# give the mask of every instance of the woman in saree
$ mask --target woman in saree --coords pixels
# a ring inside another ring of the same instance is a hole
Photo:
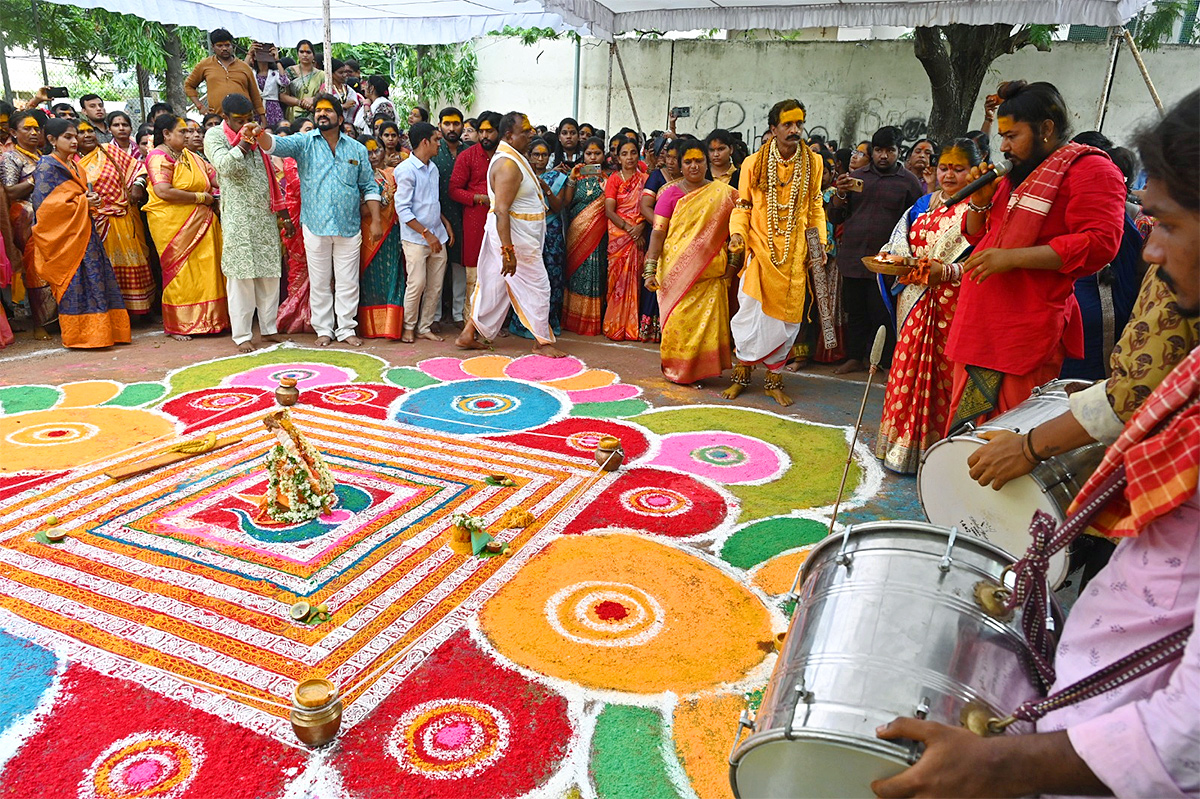
[[[392,169],[385,166],[385,151],[377,139],[368,139],[365,144],[376,182],[382,197],[382,238],[376,239],[370,235],[371,217],[363,204],[359,311],[358,318],[361,333],[364,338],[383,338],[398,340],[402,339],[405,284],[400,232],[394,202],[396,184]]]
[[[150,231],[160,257],[163,285],[161,301],[164,329],[175,340],[185,341],[195,334],[218,334],[229,328],[224,277],[220,269],[221,236],[219,223],[213,210],[216,173],[212,166],[187,149],[187,123],[178,115],[162,114],[154,122],[154,147],[148,156],[147,167],[150,182],[149,199],[144,208]]]
[[[961,263],[969,247],[961,232],[965,202],[947,208],[944,199],[966,185],[969,170],[981,161],[975,142],[965,138],[952,141],[942,148],[937,170],[939,189],[919,199],[899,221],[885,250],[893,255],[925,259],[928,263],[897,279],[896,289],[903,288],[896,301],[897,342],[885,396],[876,454],[888,469],[901,473],[917,473],[923,451],[941,438],[949,416],[952,397],[952,365],[943,354],[958,295],[962,271]]]
[[[0,289],[10,289],[14,271],[21,261],[21,256],[13,237],[11,221],[7,213],[0,213]],[[15,339],[7,317],[10,307],[8,301],[10,297],[8,291],[3,291],[4,302],[0,304],[0,350],[13,343]],[[7,195],[3,183],[0,183],[0,209],[8,209]]]
[[[279,101],[286,109],[287,120],[294,123],[299,117],[312,113],[314,99],[325,79],[324,72],[317,67],[314,47],[309,40],[303,39],[296,46],[297,63],[286,70],[289,80],[288,85],[280,87]]]
[[[49,285],[58,306],[58,316],[63,346],[73,348],[102,348],[131,341],[129,316],[124,309],[120,289],[100,238],[92,224],[92,209],[101,206],[101,196],[89,190],[86,176],[75,161],[78,148],[76,124],[72,119],[53,119],[47,123],[46,134],[53,151],[39,160],[35,173],[35,187],[32,197],[36,218],[29,246],[33,251],[34,269]]]
[[[57,314],[53,294],[48,284],[37,275],[33,268],[33,251],[29,246],[34,218],[32,196],[34,189],[34,177],[43,141],[43,131],[48,118],[42,111],[27,110],[14,113],[8,122],[13,146],[0,156],[0,179],[8,195],[9,205],[4,209],[9,215],[16,245],[22,254],[20,261],[13,264],[12,299],[14,303],[22,302],[27,296],[34,326],[34,337],[39,340],[50,339],[45,327],[54,322]]]
[[[603,326],[605,336],[614,341],[641,341],[639,292],[644,254],[643,248],[648,225],[641,216],[639,205],[647,174],[638,170],[639,152],[638,144],[622,137],[617,150],[619,169],[609,176],[605,186],[605,212],[608,222],[608,291]]]
[[[568,226],[566,238],[566,287],[562,323],[563,329],[583,335],[599,335],[602,331],[602,311],[606,289],[607,258],[605,205],[603,163],[606,153],[602,139],[593,137],[584,144],[583,162],[572,169],[563,197],[567,210]]]
[[[147,316],[153,304],[155,285],[149,262],[149,253],[138,205],[146,199],[147,171],[142,163],[113,145],[99,143],[95,129],[85,118],[78,123],[78,164],[91,188],[100,198],[100,203],[92,211],[94,224],[116,276],[126,310],[130,315]]]
[[[548,168],[553,146],[550,141],[538,138],[533,140],[529,150],[529,163],[541,183],[546,210],[546,229],[543,247],[543,260],[550,283],[549,323],[555,335],[561,334],[561,319],[564,301],[565,283],[564,263],[566,247],[563,230],[562,211],[564,206],[561,194],[566,187],[567,177],[562,171]],[[509,327],[511,333],[533,340],[533,335],[521,322],[518,315],[513,313]]]
[[[272,161],[276,169],[276,174],[283,188],[288,221],[282,232],[287,282],[286,295],[281,301],[277,317],[277,328],[279,333],[312,333],[307,260],[300,217],[301,201],[300,186],[297,164],[293,158],[282,159],[273,156]]]
[[[109,144],[110,148],[120,150],[140,162],[144,162],[144,156],[134,136],[134,130],[131,117],[123,111],[113,111],[108,114],[105,121],[108,132],[112,135],[112,140]]]
[[[657,167],[650,172],[643,189],[640,201],[640,210],[643,218],[652,226],[655,220],[655,207],[659,193],[664,186],[681,178],[677,155],[671,145],[674,140],[661,137],[656,139],[653,145],[655,151]]]
[[[730,217],[739,193],[723,181],[707,179],[708,153],[702,142],[691,139],[674,141],[670,147],[681,166],[682,178],[661,189],[643,275],[646,289],[656,292],[662,316],[661,367],[666,379],[679,384],[696,384],[733,366],[728,299],[728,286],[731,273],[726,251]]]

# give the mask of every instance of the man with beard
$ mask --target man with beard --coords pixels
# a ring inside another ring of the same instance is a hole
[[[730,251],[746,253],[738,290],[739,309],[730,322],[737,360],[732,377],[733,385],[721,396],[735,400],[750,382],[751,370],[759,362],[769,370],[763,382],[767,394],[783,407],[793,403],[783,389],[782,373],[805,316],[808,265],[814,258],[825,263],[826,220],[822,195],[823,159],[802,145],[805,107],[796,99],[778,101],[769,111],[768,123],[775,136],[741,164],[738,196],[730,220]]]
[[[301,219],[310,279],[311,323],[317,335],[316,344],[323,347],[337,341],[360,347],[363,342],[356,335],[356,319],[359,297],[360,254],[362,234],[360,205],[365,201],[371,218],[370,232],[374,240],[382,239],[381,196],[365,146],[342,132],[343,113],[340,101],[333,94],[321,93],[314,97],[315,131],[277,138],[265,130],[259,133],[258,142],[269,155],[295,159],[299,173],[301,193]]]
[[[490,207],[487,185],[488,168],[499,141],[498,127],[501,118],[497,112],[485,111],[478,116],[477,145],[465,149],[456,158],[448,187],[449,198],[462,207],[462,244],[460,258],[465,270],[465,280],[467,288],[467,303],[470,304],[476,279],[476,272],[485,223]],[[472,348],[474,339],[465,332],[455,341],[460,348]],[[463,319],[471,318],[468,310]]]
[[[1041,795],[1196,796],[1200,789],[1196,753],[1200,740],[1200,643],[1196,633],[1200,571],[1198,474],[1200,462],[1200,349],[1193,349],[1143,403],[1074,502],[1077,509],[1100,503],[1103,511],[1090,522],[1100,533],[1121,539],[1112,559],[1071,608],[1058,645],[1051,696],[1074,684],[1096,687],[1052,707],[1021,714],[1036,721],[1037,733],[981,737],[966,729],[913,718],[898,719],[876,731],[880,737],[924,743],[918,763],[894,777],[870,785],[879,797],[937,796],[992,797]],[[1191,318],[1200,314],[1200,150],[1195,133],[1200,126],[1200,93],[1192,92],[1151,129],[1138,135],[1138,149],[1148,177],[1144,209],[1160,221],[1146,242],[1145,255],[1175,292],[1180,313]],[[1126,660],[1123,674],[1102,679],[1097,675]],[[1097,496],[1107,484],[1116,488],[1106,503]],[[1001,131],[1006,130],[1004,105],[999,113]]]
[[[891,314],[881,294],[879,280],[862,264],[862,258],[876,255],[888,241],[898,220],[924,194],[920,180],[898,162],[897,130],[890,126],[879,129],[872,137],[869,164],[838,178],[830,215],[834,224],[844,223],[838,251],[837,267],[843,278],[843,305],[846,315],[846,352],[848,360],[835,369],[835,375],[864,370],[876,331],[882,325],[888,332],[882,363],[889,366],[894,343]]]
[[[451,198],[449,188],[457,156],[462,149],[463,116],[461,111],[454,107],[445,107],[439,113],[439,128],[441,135],[441,142],[433,161],[439,172],[439,196],[442,214],[448,221],[452,230],[452,243],[448,252],[449,267],[446,271],[441,301],[434,318],[436,327],[440,328],[440,320],[452,318],[460,326],[469,315],[469,311],[464,314],[464,306],[474,286],[467,286],[466,273],[462,259],[462,206]]]
[[[964,265],[965,274],[946,348],[946,357],[955,365],[949,432],[971,421],[981,422],[1021,403],[1038,386],[1058,376],[1065,358],[1083,355],[1083,329],[1079,307],[1073,293],[1075,279],[1097,272],[1117,255],[1123,228],[1126,190],[1122,174],[1103,151],[1069,141],[1067,108],[1057,89],[1049,83],[1016,81],[1001,84],[997,124],[1002,140],[1001,149],[1014,166],[1009,174],[975,191],[964,219],[964,234],[976,248]],[[971,181],[986,171],[983,163],[969,174]]]
[[[550,282],[543,259],[546,207],[541,184],[523,154],[528,149],[533,130],[527,117],[519,112],[509,112],[500,119],[497,128],[500,139],[488,170],[486,187],[494,213],[487,216],[478,262],[478,281],[472,301],[472,314],[459,341],[474,344],[475,329],[486,340],[494,339],[502,327],[511,307],[536,340],[532,353],[555,358],[565,357],[565,353],[554,346],[556,339],[549,323]]]

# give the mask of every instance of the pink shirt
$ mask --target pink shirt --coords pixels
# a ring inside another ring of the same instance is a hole
[[[1059,690],[1134,651],[1190,624],[1200,625],[1197,614],[1200,580],[1200,493],[1193,496],[1170,513],[1153,521],[1138,537],[1122,540],[1107,566],[1092,580],[1069,613],[1056,657],[1057,679],[1053,689]],[[1168,797],[1200,795],[1200,637],[1193,633],[1181,659],[1101,696],[1048,714],[1038,725],[1039,733],[1066,729],[1076,752],[1117,797]]]

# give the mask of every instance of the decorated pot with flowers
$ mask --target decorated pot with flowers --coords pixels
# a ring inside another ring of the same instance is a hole
[[[447,543],[453,552],[457,554],[473,554],[472,533],[484,532],[484,523],[482,518],[462,513],[452,516],[451,525],[447,534]]]

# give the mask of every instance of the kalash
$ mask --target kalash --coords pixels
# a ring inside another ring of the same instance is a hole
[[[295,426],[285,408],[264,416],[263,423],[275,436],[278,443],[269,450],[266,456],[268,487],[255,520],[260,523],[295,524],[309,521],[329,512],[337,500],[334,479],[321,453],[312,446]]]

